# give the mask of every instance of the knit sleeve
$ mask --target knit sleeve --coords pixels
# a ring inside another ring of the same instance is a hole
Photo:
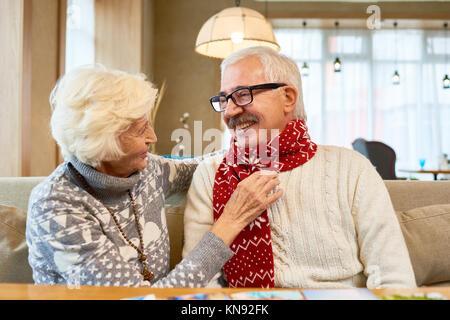
[[[389,194],[382,179],[368,160],[364,159],[362,169],[357,182],[354,204],[352,210],[355,219],[360,251],[360,259],[364,266],[364,272],[367,278],[367,288],[402,287],[416,287],[414,272],[402,232],[391,202]]]
[[[65,201],[62,195],[58,195],[39,200],[32,205],[28,213],[26,236],[29,249],[29,261],[33,271],[33,277],[36,283],[43,284],[90,285],[103,286],[140,286],[145,284],[138,268],[125,261],[120,253],[118,248],[104,233],[100,224],[82,203]]]
[[[214,223],[213,212],[213,183],[215,170],[212,159],[212,160],[201,163],[198,167],[193,176],[192,182],[187,194],[184,216],[184,238],[183,257],[187,256],[192,251],[202,238],[211,228]],[[220,273],[215,276],[214,281],[207,286],[221,286],[216,281],[220,274]]]
[[[133,286],[176,287],[204,287],[232,256],[232,252],[224,242],[212,233],[207,232],[189,255],[170,272],[166,276],[151,283],[143,280],[139,264],[130,263],[125,260],[119,249],[104,233],[101,225],[82,203],[65,201],[63,195],[57,195],[36,201],[30,207],[27,222],[27,242],[29,249],[29,261],[33,271],[33,278],[37,284],[65,284],[71,286],[85,285],[106,286]]]
[[[229,248],[222,240],[211,232],[207,232],[189,254],[164,278],[153,284],[156,287],[205,287],[211,280],[221,269],[226,262],[233,256],[233,252]]]

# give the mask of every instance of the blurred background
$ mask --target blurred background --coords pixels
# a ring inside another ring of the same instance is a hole
[[[444,165],[445,154],[450,153],[450,83],[444,80],[450,73],[450,1],[291,1],[171,0],[0,0],[0,151],[0,176],[46,176],[62,161],[49,129],[50,110],[49,95],[58,78],[77,66],[96,63],[134,73],[143,73],[159,88],[164,87],[164,95],[156,114],[155,125],[158,141],[153,152],[164,155],[170,154],[179,141],[172,136],[175,129],[184,128],[192,134],[190,150],[197,136],[212,128],[223,131],[219,145],[227,146],[230,140],[219,116],[209,105],[208,99],[220,90],[220,59],[195,52],[200,31],[207,21],[225,9],[240,7],[256,11],[271,25],[276,44],[281,52],[294,59],[302,71],[303,92],[308,126],[312,140],[319,144],[334,145],[357,149],[355,140],[376,141],[388,146],[394,153],[394,164],[379,151],[375,157],[382,158],[397,178],[429,180],[447,178],[445,174],[421,173],[417,171],[448,170]],[[370,147],[364,146],[359,151],[370,158]],[[201,130],[194,130],[194,121],[201,121]],[[203,138],[202,151],[211,142]]]

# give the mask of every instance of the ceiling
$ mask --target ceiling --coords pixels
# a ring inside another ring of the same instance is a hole
[[[449,0],[384,0],[380,1],[372,0],[313,0],[315,1],[309,0],[255,0],[253,1],[260,2],[347,2],[364,3],[368,3],[389,2],[424,2],[422,3],[431,2],[446,2]]]

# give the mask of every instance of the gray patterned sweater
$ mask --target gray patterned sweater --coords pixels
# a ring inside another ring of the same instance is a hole
[[[47,179],[33,189],[30,198],[27,221],[26,236],[29,249],[29,262],[32,268],[34,281],[39,284],[56,284],[110,286],[204,287],[233,254],[226,244],[212,233],[208,232],[192,252],[169,273],[170,245],[164,207],[165,198],[175,192],[187,189],[198,161],[173,160],[149,154],[147,168],[126,178],[118,178],[103,174],[74,158],[69,161],[86,180],[95,192],[95,197],[88,193],[67,162],[62,163]],[[150,282],[144,281],[140,271],[142,266],[138,259],[138,254],[123,238],[110,214],[103,204],[107,205],[115,214],[125,234],[139,248],[139,239],[128,191],[130,189],[135,200],[136,208],[143,234],[144,248],[150,270],[156,277]]]

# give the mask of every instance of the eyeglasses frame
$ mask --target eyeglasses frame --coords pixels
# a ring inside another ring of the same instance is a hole
[[[253,90],[262,89],[277,89],[284,86],[288,85],[284,83],[264,83],[266,84],[262,84],[250,86],[245,86],[239,87],[237,88],[227,95],[223,94],[216,95],[211,97],[209,100],[212,107],[216,112],[223,112],[227,109],[224,109],[219,111],[214,108],[212,100],[217,97],[223,96],[226,98],[226,102],[228,105],[228,100],[231,98],[235,105],[241,107],[243,107],[253,102]],[[243,89],[248,89],[250,93],[250,98],[251,96],[250,102],[247,103],[242,105],[238,104],[233,96],[234,93]]]

